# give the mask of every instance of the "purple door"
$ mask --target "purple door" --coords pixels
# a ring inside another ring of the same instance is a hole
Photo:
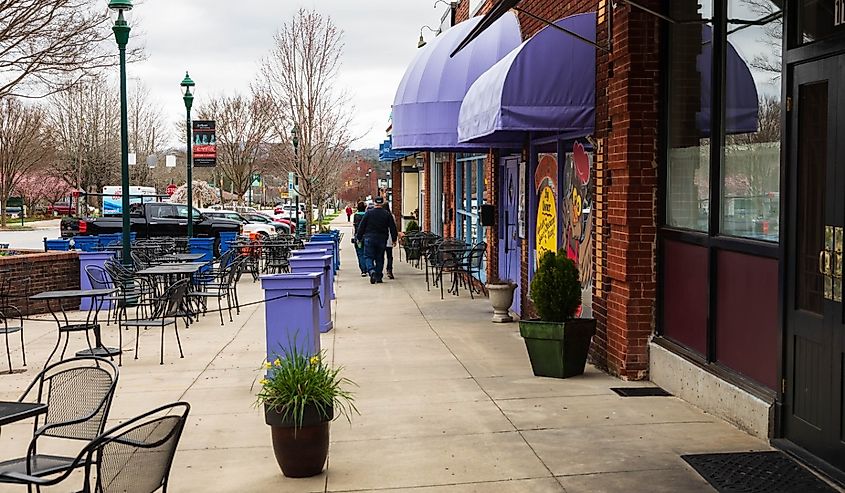
[[[501,198],[501,209],[499,241],[499,275],[502,280],[510,280],[519,286],[521,277],[520,273],[521,247],[518,231],[519,179],[518,173],[519,167],[519,157],[507,157],[503,159]],[[514,295],[514,302],[511,309],[515,314],[520,314],[520,289],[516,288]]]

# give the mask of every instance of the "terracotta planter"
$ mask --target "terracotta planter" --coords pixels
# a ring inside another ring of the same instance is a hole
[[[538,376],[565,378],[583,374],[585,367],[592,337],[596,330],[596,321],[592,319],[573,319],[563,323],[557,323],[532,320],[520,320],[520,334],[524,339],[534,374]]]
[[[511,316],[509,310],[513,303],[513,297],[516,286],[514,283],[488,283],[486,286],[493,309],[493,314],[492,321],[496,323],[505,323],[514,321]]]
[[[316,407],[307,407],[303,419],[302,426],[298,427],[290,420],[283,419],[281,415],[265,406],[265,422],[271,426],[272,443],[275,457],[285,477],[298,478],[315,476],[321,473],[325,464],[329,447],[329,436],[330,422],[333,417],[333,410],[329,410],[329,416],[322,416]]]

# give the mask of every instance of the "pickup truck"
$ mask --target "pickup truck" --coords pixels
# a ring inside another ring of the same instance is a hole
[[[183,237],[187,236],[188,205],[163,202],[148,202],[141,204],[131,204],[130,213],[131,231],[136,232],[139,238],[144,238],[160,236]],[[99,218],[63,218],[61,222],[61,234],[64,239],[78,235],[96,235],[122,232],[122,216],[107,216]],[[241,226],[240,222],[222,218],[210,218],[194,208],[193,213],[193,232],[196,237],[215,237],[218,241],[220,232],[241,232]],[[219,242],[215,240],[215,252]]]

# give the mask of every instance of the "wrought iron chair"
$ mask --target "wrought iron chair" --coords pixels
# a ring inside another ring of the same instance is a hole
[[[470,293],[472,299],[474,299],[474,292],[487,295],[485,286],[479,280],[480,289],[476,290],[476,286],[475,279],[479,279],[487,249],[487,242],[479,242],[471,248],[462,261],[461,270],[461,274],[465,286]]]
[[[161,331],[160,362],[163,366],[163,360],[165,333],[165,327],[173,325],[180,354],[180,358],[184,358],[179,335],[177,320],[181,315],[180,310],[185,300],[190,280],[185,278],[173,284],[167,288],[163,296],[154,302],[154,310],[150,318],[120,320],[121,328],[136,327],[135,354],[134,359],[138,359],[138,350],[140,334],[140,328],[158,327]]]
[[[73,468],[84,467],[84,477],[81,493],[149,493],[160,490],[166,493],[173,461],[191,406],[186,402],[176,402],[158,408],[138,416],[112,428],[91,441],[72,462]],[[71,476],[72,468],[55,477],[48,474],[31,474],[15,472],[0,473],[0,481],[6,480],[31,487],[50,486],[61,483]]]
[[[105,427],[119,375],[117,367],[106,359],[95,357],[77,357],[51,364],[41,371],[23,393],[18,402],[36,402],[48,404],[47,413],[35,419],[33,436],[28,446],[25,457],[0,462],[0,483],[27,484],[31,487],[33,483],[22,480],[21,476],[40,477],[63,473],[67,475],[82,464],[71,456],[38,454],[39,445],[46,439],[90,441],[101,434]]]
[[[230,322],[233,322],[232,313],[232,308],[235,301],[234,289],[235,281],[240,267],[238,264],[244,260],[239,259],[232,263],[228,263],[228,255],[225,260],[221,263],[221,270],[212,278],[198,284],[198,290],[192,291],[188,293],[188,297],[197,300],[199,306],[203,311],[207,311],[207,299],[216,297],[221,326],[224,325],[222,303],[224,297],[226,300]]]
[[[20,333],[20,340],[22,355],[22,364],[26,367],[26,360],[24,334],[24,320],[22,312],[16,306],[8,305],[0,305],[0,334],[4,334],[9,370],[10,374],[14,372],[12,364],[10,342],[10,334]]]

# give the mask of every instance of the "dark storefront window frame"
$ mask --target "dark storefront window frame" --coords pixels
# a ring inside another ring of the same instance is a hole
[[[716,350],[716,278],[719,252],[735,252],[779,261],[782,257],[784,227],[780,228],[779,242],[774,242],[721,234],[721,212],[722,174],[724,163],[725,125],[724,121],[726,56],[728,21],[727,8],[729,0],[715,0],[713,4],[713,52],[711,72],[713,76],[712,85],[710,135],[718,137],[710,139],[709,179],[710,183],[708,192],[709,212],[706,231],[698,231],[667,225],[668,187],[666,181],[669,153],[669,98],[672,90],[669,66],[670,60],[670,24],[662,23],[663,56],[662,101],[666,102],[661,110],[660,127],[660,171],[659,192],[657,262],[659,277],[657,297],[658,303],[655,343],[681,355],[701,367],[764,399],[774,399],[776,391],[759,383],[718,361]],[[700,247],[706,250],[708,278],[707,293],[706,350],[701,353],[665,336],[664,275],[664,244],[667,240]],[[780,147],[780,189],[784,191],[784,146]],[[785,224],[785,207],[780,207],[780,223]],[[781,85],[781,101],[785,101],[786,84]],[[782,59],[786,64],[787,54],[785,45]],[[786,114],[781,117],[782,129]],[[778,302],[780,306],[781,294],[779,291]]]

